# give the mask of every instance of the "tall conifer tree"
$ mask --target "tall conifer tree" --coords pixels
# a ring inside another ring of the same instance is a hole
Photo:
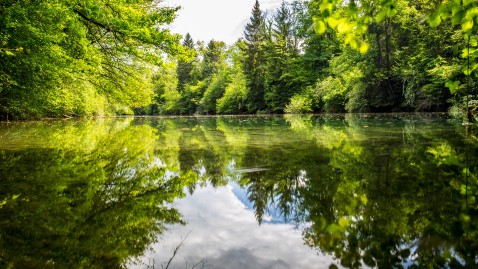
[[[195,60],[180,60],[182,59],[178,60],[177,70],[178,82],[178,87],[179,91],[182,91],[187,83],[191,82],[191,72],[193,69],[193,61]],[[184,37],[184,39],[182,45],[187,48],[192,50],[196,49],[194,47],[194,42],[190,34],[188,32]]]
[[[262,44],[265,38],[264,29],[264,19],[258,0],[256,0],[255,4],[252,10],[252,15],[250,18],[250,22],[246,25],[244,33],[245,42],[246,46],[244,51],[245,55],[243,67],[244,69],[244,73],[247,79],[247,85],[249,89],[246,98],[246,104],[248,112],[252,113],[261,110],[265,109],[264,92],[265,92],[264,81],[264,62],[265,62]]]

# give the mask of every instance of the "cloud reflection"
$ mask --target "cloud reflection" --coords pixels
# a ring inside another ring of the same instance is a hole
[[[301,231],[294,229],[294,225],[279,223],[265,223],[259,226],[252,211],[238,199],[232,186],[215,189],[211,186],[196,190],[195,193],[178,202],[174,205],[183,215],[188,224],[184,226],[172,226],[159,240],[160,242],[153,245],[151,250],[142,258],[143,264],[132,268],[146,268],[151,267],[160,268],[165,267],[175,248],[184,240],[183,244],[168,268],[175,269],[191,268],[196,264],[201,264],[195,268],[209,268],[213,269],[226,268],[230,269],[241,268],[327,268],[333,261],[331,257],[318,254],[303,244]]]

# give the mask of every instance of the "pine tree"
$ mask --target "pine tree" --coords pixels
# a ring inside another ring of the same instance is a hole
[[[243,65],[244,73],[246,77],[249,90],[246,96],[246,105],[248,112],[253,113],[265,109],[264,92],[265,92],[264,81],[264,55],[262,47],[265,38],[264,27],[264,19],[258,0],[256,0],[255,4],[252,10],[252,15],[250,18],[250,22],[246,25],[244,33],[245,42],[246,46],[244,50],[245,57]]]
[[[219,41],[211,40],[207,45],[204,51],[203,56],[203,60],[202,75],[203,79],[209,78],[214,74],[218,73],[220,66],[222,62],[222,59],[226,46],[225,42]]]
[[[278,113],[282,112],[292,96],[304,87],[303,76],[296,71],[302,69],[297,66],[299,51],[296,32],[296,15],[289,4],[283,0],[281,6],[272,14],[270,30],[271,35],[266,44],[265,57],[266,61],[265,70],[265,102],[267,107],[270,112]]]
[[[177,66],[178,86],[178,91],[182,91],[187,83],[191,82],[192,77],[191,76],[191,72],[193,69],[193,61],[195,60],[185,61],[180,59],[178,62]],[[188,33],[187,33],[184,38],[182,45],[192,50],[194,50],[194,42],[190,34]]]

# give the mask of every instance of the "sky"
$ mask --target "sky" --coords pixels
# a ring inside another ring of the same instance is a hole
[[[181,6],[182,8],[177,14],[179,15],[171,26],[172,32],[178,33],[183,35],[189,32],[195,42],[199,40],[206,42],[212,39],[219,41],[223,41],[229,44],[233,44],[239,37],[243,36],[244,27],[250,19],[251,13],[255,0],[165,0],[163,3],[168,6]],[[281,0],[259,0],[262,11],[276,8],[280,5]]]
[[[258,268],[292,269],[299,268],[304,269],[327,268],[333,261],[332,257],[320,254],[304,244],[300,229],[296,229],[290,224],[265,221],[260,226],[256,220],[253,210],[243,203],[238,195],[243,189],[237,190],[238,186],[230,186],[214,188],[210,186],[196,190],[193,195],[189,195],[184,199],[180,200],[174,205],[181,213],[188,225],[177,225],[170,227],[166,233],[160,236],[159,241],[151,246],[151,250],[141,259],[143,264],[138,264],[129,268],[143,268],[148,264],[154,264],[161,269],[173,255],[174,249],[182,242],[181,246],[169,268],[174,269],[192,268],[194,264],[204,261],[204,268],[214,269],[225,268],[231,269]]]

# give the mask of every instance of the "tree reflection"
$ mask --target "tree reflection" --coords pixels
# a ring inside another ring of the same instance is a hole
[[[146,247],[155,240],[164,229],[164,224],[181,222],[178,212],[168,204],[176,198],[183,196],[183,183],[176,178],[166,176],[162,162],[153,155],[156,136],[152,128],[144,126],[125,127],[101,124],[101,128],[84,125],[74,127],[75,134],[100,132],[94,147],[85,148],[68,146],[68,132],[50,134],[58,138],[41,148],[18,150],[2,150],[0,157],[0,177],[2,181],[0,200],[4,201],[0,209],[0,266],[10,268],[121,268],[127,259],[142,254]]]
[[[472,144],[464,145],[462,139],[456,139],[457,133],[443,131],[434,133],[426,126],[422,132],[416,131],[414,136],[405,141],[402,136],[391,136],[385,141],[373,141],[361,139],[363,133],[380,131],[356,126],[367,126],[367,119],[350,118],[346,120],[348,126],[341,131],[343,135],[334,135],[334,137],[346,136],[347,139],[328,140],[326,147],[333,147],[333,152],[328,163],[328,170],[336,172],[320,178],[311,177],[307,186],[301,192],[303,199],[300,210],[305,213],[304,222],[312,223],[304,232],[304,238],[307,244],[323,252],[332,254],[339,259],[341,265],[350,268],[358,268],[364,265],[381,268],[401,267],[434,268],[475,268],[478,261],[477,218],[477,206],[474,198],[477,193],[477,181],[478,145]],[[314,127],[298,130],[308,134],[313,133],[320,146],[325,140],[322,136],[327,136],[327,125],[314,125]],[[465,194],[465,182],[468,177],[468,198]],[[470,151],[470,158],[465,162],[465,150]],[[415,123],[407,122],[403,129],[414,127],[406,126]],[[465,206],[466,200],[474,202]]]
[[[10,147],[0,142],[0,176],[2,183],[0,194],[0,265],[17,267],[60,268],[72,265],[87,268],[120,268],[127,259],[141,254],[164,230],[164,224],[181,222],[179,213],[169,205],[176,198],[184,196],[184,191],[194,192],[197,186],[205,185],[222,186],[234,181],[245,189],[259,223],[279,221],[291,222],[302,228],[305,243],[321,252],[333,255],[342,266],[349,268],[369,267],[388,268],[475,268],[478,264],[478,207],[476,201],[478,190],[478,144],[461,125],[439,116],[417,116],[323,115],[325,116],[243,117],[177,119],[94,121],[63,125],[45,123],[33,129],[18,126],[0,134],[6,137],[28,136],[44,138],[31,140],[29,146]]]

